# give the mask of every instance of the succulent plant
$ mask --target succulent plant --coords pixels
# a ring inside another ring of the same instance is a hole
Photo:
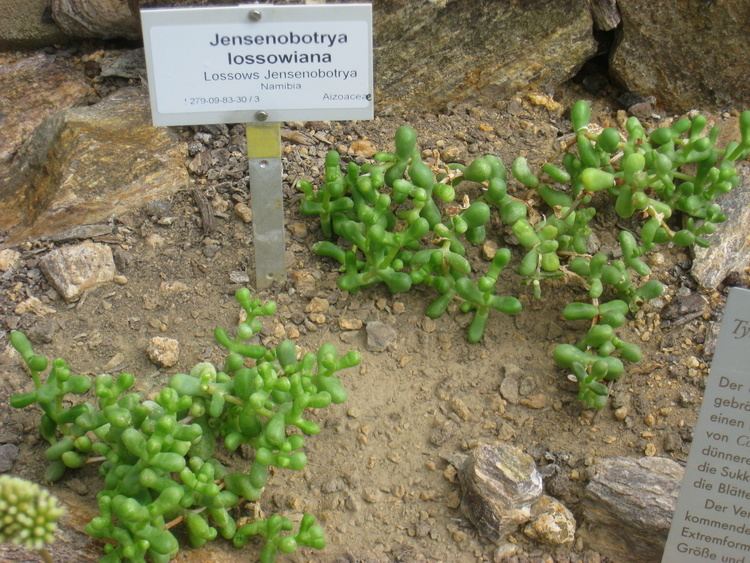
[[[27,364],[34,383],[34,391],[13,395],[10,403],[17,408],[38,404],[43,413],[39,431],[50,444],[44,454],[50,463],[46,478],[57,481],[67,469],[77,469],[86,463],[99,462],[105,487],[96,495],[100,513],[85,528],[92,537],[106,539],[104,561],[170,561],[180,548],[171,527],[183,523],[189,543],[196,548],[220,536],[242,546],[252,535],[264,537],[263,561],[272,561],[277,553],[294,551],[299,545],[320,549],[325,545],[323,532],[312,515],[304,515],[297,535],[283,535],[292,527],[291,521],[278,515],[256,519],[240,527],[237,520],[242,503],[259,501],[270,474],[269,467],[301,471],[306,465],[305,437],[320,433],[319,425],[305,416],[306,411],[344,402],[347,394],[336,373],[360,363],[356,351],[340,356],[331,344],[323,344],[316,353],[301,354],[294,343],[287,340],[271,348],[252,342],[262,328],[261,318],[275,314],[276,304],[253,299],[248,289],[240,289],[235,296],[246,315],[232,336],[222,328],[215,329],[215,340],[229,352],[221,368],[202,361],[186,373],[178,373],[150,400],[133,391],[136,379],[131,373],[97,375],[92,384],[97,403],[81,402],[72,405],[68,396],[84,394],[92,385],[90,377],[72,374],[66,362],[56,358],[44,378],[48,359],[34,353],[27,338],[20,331],[11,333],[11,342]],[[232,453],[244,445],[252,450],[254,460],[248,469],[234,470],[227,467],[214,455],[220,448]]]
[[[648,133],[634,116],[628,119],[623,132],[610,127],[596,132],[589,125],[591,110],[588,102],[578,101],[570,112],[575,141],[558,163],[548,163],[535,173],[524,157],[515,158],[508,171],[499,156],[484,155],[465,165],[423,162],[414,130],[404,125],[395,134],[395,152],[375,154],[374,162],[360,166],[350,161],[342,173],[340,155],[333,150],[326,156],[325,179],[316,190],[310,181],[300,181],[302,214],[319,217],[324,240],[314,244],[313,252],[339,263],[339,288],[353,292],[382,282],[394,294],[419,286],[431,288],[435,295],[425,311],[429,317],[440,318],[454,302],[462,312],[474,314],[466,333],[470,343],[482,340],[490,311],[496,310],[513,316],[521,311],[521,302],[504,290],[503,272],[514,263],[516,273],[536,298],[542,298],[542,286],[549,279],[566,279],[584,287],[587,297],[567,305],[561,313],[566,320],[589,322],[586,334],[575,344],[563,343],[554,351],[554,361],[579,383],[579,397],[586,406],[600,408],[607,404],[608,384],[624,374],[624,362],[637,362],[642,355],[637,345],[625,341],[616,333],[643,303],[660,295],[665,290],[642,258],[660,244],[707,246],[707,237],[725,217],[715,199],[740,183],[734,163],[750,154],[750,110],[740,114],[741,139],[719,148],[717,127],[706,132],[707,119],[701,115],[683,118]],[[589,253],[592,220],[598,212],[595,203],[600,209],[608,205],[627,226],[617,233],[618,253]],[[479,245],[490,235],[501,245],[484,274],[476,271],[466,245]],[[456,186],[467,181],[480,186],[482,194],[473,201],[455,202]],[[492,233],[491,225],[503,227]]]
[[[5,475],[0,475],[0,543],[13,543],[30,549],[41,550],[48,544],[53,542],[58,519],[64,514],[64,510],[56,498],[47,491],[36,484],[21,478]]]

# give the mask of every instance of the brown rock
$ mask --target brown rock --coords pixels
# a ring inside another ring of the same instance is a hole
[[[0,55],[0,81],[2,85],[2,93],[0,97],[0,113],[2,113],[2,126],[0,130],[0,163],[8,162],[41,122],[55,112],[72,106],[80,102],[92,91],[86,80],[82,66],[71,58],[61,55],[54,56],[42,53],[31,55],[14,56],[7,54]],[[17,9],[14,2],[14,8],[1,12],[7,14],[13,12]]]
[[[87,241],[78,245],[62,247],[51,251],[43,256],[40,261],[40,268],[50,283],[61,296],[68,302],[77,300],[81,295],[85,291],[112,280],[115,274],[115,268],[112,251],[107,245]]]
[[[188,180],[184,163],[185,145],[173,139],[168,129],[152,127],[147,94],[140,89],[128,88],[119,91],[94,106],[71,109],[47,118],[21,150],[5,174],[0,172],[0,229],[8,230],[10,242],[32,237],[48,236],[74,226],[99,222],[155,199],[160,199],[185,186]]]
[[[615,77],[629,89],[643,96],[654,95],[663,107],[679,111],[694,108],[737,106],[744,107],[750,105],[750,59],[747,55],[748,22],[750,18],[750,4],[745,0],[729,0],[703,3],[700,9],[683,0],[629,0],[618,2],[622,23],[619,43],[610,58],[610,69]]]

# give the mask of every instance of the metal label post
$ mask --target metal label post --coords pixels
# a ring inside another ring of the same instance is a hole
[[[141,16],[152,118],[156,126],[246,123],[255,253],[256,288],[260,290],[285,279],[284,219],[282,202],[280,122],[294,121],[373,119],[372,3],[339,4],[285,5],[252,4],[248,5],[141,9]]]
[[[247,150],[249,170],[250,190],[253,213],[253,229],[255,257],[256,289],[262,289],[271,286],[274,281],[282,281],[286,278],[285,257],[284,215],[283,205],[280,123],[247,123],[246,128]]]

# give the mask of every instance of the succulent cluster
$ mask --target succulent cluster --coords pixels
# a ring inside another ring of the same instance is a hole
[[[750,154],[750,111],[740,115],[741,140],[720,148],[717,144],[719,130],[715,126],[706,132],[707,120],[701,115],[683,118],[648,133],[635,117],[629,118],[623,132],[611,127],[596,132],[590,125],[590,104],[579,100],[570,111],[575,139],[557,164],[547,163],[535,174],[524,157],[515,158],[508,171],[499,156],[483,155],[466,165],[423,162],[413,129],[401,126],[395,135],[395,152],[375,154],[374,162],[360,166],[350,161],[343,172],[338,152],[327,153],[324,179],[317,189],[308,181],[300,181],[302,213],[319,217],[324,240],[312,247],[316,253],[340,263],[339,287],[350,292],[381,282],[392,292],[405,292],[417,285],[427,286],[436,293],[425,314],[437,319],[456,301],[461,312],[473,312],[467,336],[471,343],[482,339],[490,310],[516,315],[522,308],[516,296],[499,294],[497,287],[501,274],[515,256],[515,272],[538,299],[545,279],[575,279],[586,288],[586,299],[567,305],[561,315],[569,321],[589,321],[587,333],[575,344],[559,344],[554,353],[555,361],[579,381],[579,399],[588,407],[601,408],[607,403],[608,383],[624,374],[623,360],[636,363],[642,355],[638,346],[621,339],[616,332],[643,303],[660,295],[664,288],[642,258],[657,245],[669,243],[679,246],[708,245],[706,238],[725,217],[715,199],[739,184],[734,162]],[[591,253],[591,223],[597,212],[608,204],[627,226],[618,233],[619,249]],[[480,245],[489,235],[501,246],[483,274],[475,272],[466,245]],[[473,201],[456,201],[456,188],[467,181],[482,191]]]
[[[214,338],[229,352],[221,369],[207,362],[197,364],[189,373],[178,373],[152,398],[146,399],[132,389],[136,380],[130,373],[97,375],[93,385],[97,402],[68,406],[67,394],[83,394],[92,386],[88,376],[72,375],[65,361],[55,360],[44,382],[40,380],[47,366],[46,358],[34,354],[24,334],[14,331],[10,338],[31,372],[36,390],[11,397],[14,408],[37,403],[43,411],[41,433],[50,444],[45,453],[50,463],[47,478],[58,480],[67,468],[77,468],[88,462],[99,462],[105,486],[97,496],[100,513],[85,528],[91,536],[106,539],[104,561],[170,561],[180,548],[171,527],[183,522],[189,543],[196,548],[219,536],[232,540],[239,548],[255,535],[265,539],[261,561],[273,561],[278,552],[290,553],[300,545],[320,549],[325,545],[323,531],[310,514],[303,517],[296,534],[291,521],[279,515],[254,520],[242,517],[242,505],[260,500],[272,467],[300,470],[306,466],[305,437],[319,433],[321,427],[305,416],[307,409],[320,409],[346,400],[346,393],[336,372],[359,364],[357,352],[340,356],[332,345],[326,343],[315,353],[300,355],[295,344],[287,340],[270,349],[258,343],[256,337],[262,328],[262,317],[274,315],[277,306],[272,302],[264,303],[252,298],[249,291],[243,288],[235,294],[246,315],[233,336],[217,327]],[[236,470],[221,463],[215,455],[220,447],[232,453],[245,444],[253,453],[254,460],[248,470]]]
[[[31,549],[41,550],[47,544],[52,542],[57,528],[57,521],[64,513],[63,508],[58,504],[57,499],[46,490],[33,483],[23,479],[6,475],[0,475],[0,543],[10,542]]]

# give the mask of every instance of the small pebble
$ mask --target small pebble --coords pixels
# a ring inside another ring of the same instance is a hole
[[[0,473],[10,472],[19,454],[19,448],[14,444],[4,444],[0,446]]]
[[[423,330],[428,333],[432,333],[436,331],[437,325],[434,319],[427,317],[422,320],[421,326]]]
[[[547,403],[547,397],[543,393],[539,393],[530,396],[521,400],[520,403],[522,405],[532,409],[542,409],[546,407]]]
[[[363,321],[360,319],[343,317],[339,319],[339,326],[342,330],[353,331],[360,330],[363,325]]]
[[[497,253],[498,247],[496,242],[491,240],[486,240],[482,246],[482,256],[485,260],[490,261],[495,257]]]
[[[468,421],[471,417],[471,411],[461,399],[455,396],[450,402],[451,408],[455,414],[459,416],[463,421]]]
[[[371,158],[378,151],[374,144],[370,140],[366,139],[359,139],[361,140],[356,140],[351,144],[350,151],[353,155],[360,156],[367,158]]]
[[[177,362],[179,358],[179,342],[175,339],[163,337],[153,337],[150,341],[147,350],[147,354],[150,360],[158,366],[168,368],[174,366]]]
[[[253,213],[251,208],[246,204],[242,202],[238,202],[234,207],[235,214],[245,223],[249,223],[252,221]]]
[[[314,297],[308,304],[305,309],[305,313],[325,313],[330,309],[330,304],[328,300],[322,298]]]
[[[21,254],[13,249],[5,249],[0,251],[0,272],[3,272],[15,269],[20,263],[21,259]]]

